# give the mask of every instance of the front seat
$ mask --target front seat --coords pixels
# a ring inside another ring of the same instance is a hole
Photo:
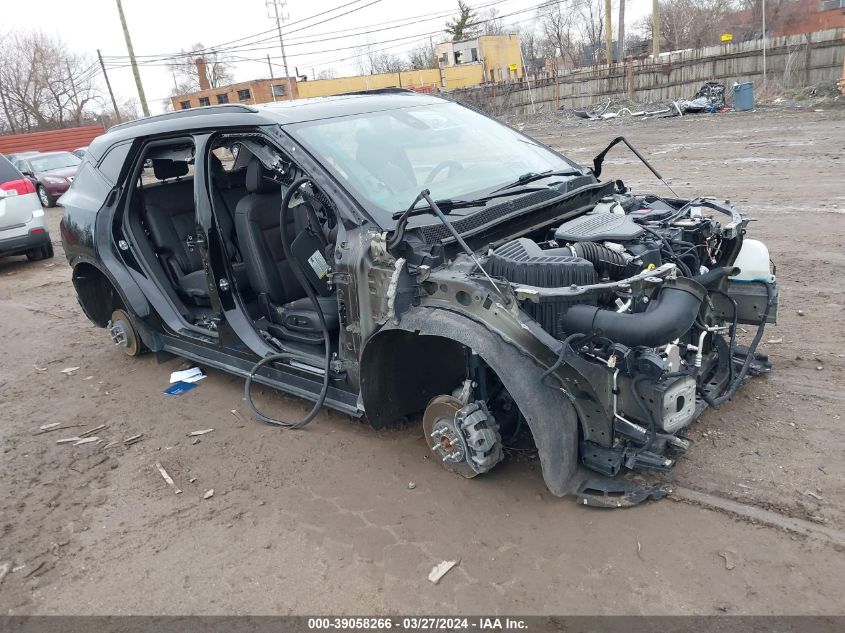
[[[207,281],[199,248],[188,246],[188,238],[196,235],[196,217],[194,203],[193,180],[181,180],[188,172],[188,162],[165,159],[152,159],[154,175],[162,183],[143,189],[143,200],[146,223],[157,254],[162,261],[175,287],[198,305],[209,305]]]
[[[253,158],[247,167],[246,180],[247,195],[238,202],[235,213],[236,231],[250,283],[265,309],[265,316],[274,326],[267,329],[282,338],[309,343],[321,343],[323,339],[318,316],[283,251],[280,227],[280,214],[282,199],[281,186],[257,158]],[[332,295],[318,298],[329,332],[340,328],[336,297]],[[307,225],[307,219],[302,211],[293,207],[287,229],[292,241]]]

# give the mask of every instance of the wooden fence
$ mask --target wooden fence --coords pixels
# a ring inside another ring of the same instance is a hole
[[[494,115],[524,115],[535,111],[546,112],[560,108],[581,108],[612,98],[626,98],[642,103],[691,98],[705,81],[721,81],[729,90],[733,83],[753,82],[758,95],[763,85],[763,58],[762,39],[692,50],[680,51],[662,55],[655,61],[650,58],[621,63],[583,68],[537,81],[492,85],[455,91],[449,95],[457,100],[471,103]],[[826,31],[768,39],[766,53],[767,87],[777,89],[800,87],[839,80],[845,57],[843,28]]]

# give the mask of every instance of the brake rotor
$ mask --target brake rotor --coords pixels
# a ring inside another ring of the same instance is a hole
[[[113,343],[122,349],[125,354],[129,356],[136,356],[140,353],[141,343],[138,335],[131,323],[129,316],[121,308],[113,311],[111,318],[107,327]]]
[[[426,441],[435,458],[446,469],[467,478],[473,478],[479,474],[468,464],[469,450],[457,422],[457,416],[464,405],[456,397],[449,395],[440,395],[430,401],[424,413],[423,420],[423,427]]]

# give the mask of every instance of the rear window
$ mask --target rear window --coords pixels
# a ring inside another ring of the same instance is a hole
[[[16,180],[23,178],[22,174],[14,167],[10,161],[3,156],[0,156],[0,183],[3,183]]]
[[[99,166],[100,172],[113,184],[117,183],[131,146],[131,142],[127,142],[113,147],[108,151]]]

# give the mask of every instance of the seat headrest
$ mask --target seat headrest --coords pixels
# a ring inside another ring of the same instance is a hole
[[[272,179],[272,172],[265,168],[258,158],[254,157],[250,160],[247,168],[245,185],[246,183],[247,192],[261,194],[280,192],[280,184]]]
[[[189,170],[188,163],[184,161],[175,161],[171,159],[152,159],[154,175],[159,180],[165,180],[169,178],[174,178],[183,176],[187,174]]]

